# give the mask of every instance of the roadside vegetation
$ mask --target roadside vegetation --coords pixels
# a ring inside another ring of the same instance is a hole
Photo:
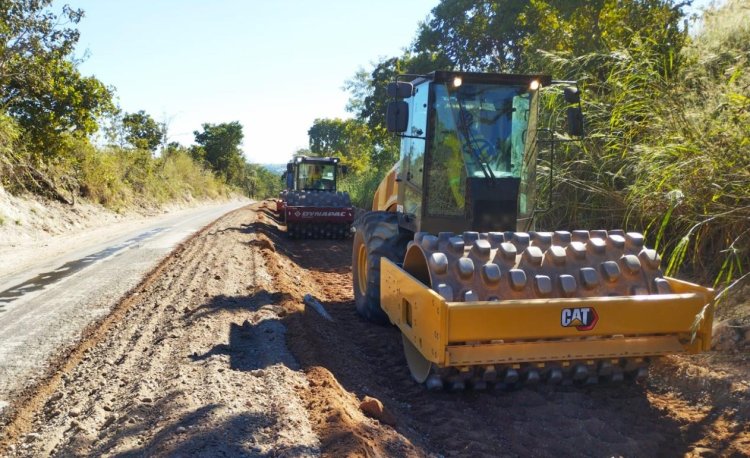
[[[237,122],[214,125],[204,123],[202,131],[195,131],[196,144],[189,147],[167,142],[167,125],[156,121],[146,112],[125,113],[114,102],[115,89],[95,78],[81,75],[73,54],[79,38],[78,25],[85,13],[67,6],[56,12],[52,0],[33,1],[19,0],[4,3],[4,12],[0,17],[0,174],[0,185],[13,194],[29,193],[71,204],[81,197],[116,210],[133,206],[152,206],[171,201],[224,198],[235,192],[261,198],[276,194],[280,185],[279,177],[257,165],[247,163],[241,154],[242,126]]]
[[[662,253],[668,273],[683,275],[722,287],[747,278],[750,263],[750,143],[750,4],[746,1],[728,0],[717,9],[709,9],[700,21],[688,17],[684,3],[671,0],[579,1],[550,0],[530,2],[499,0],[480,2],[442,0],[419,26],[414,40],[401,56],[385,57],[358,72],[345,84],[351,95],[348,108],[354,119],[318,119],[309,130],[310,154],[339,155],[352,172],[343,182],[358,206],[369,207],[373,189],[399,157],[397,140],[385,132],[385,86],[399,73],[419,74],[443,69],[519,73],[547,73],[560,80],[578,80],[586,119],[586,139],[563,144],[554,154],[554,181],[546,180],[550,151],[541,150],[538,206],[545,207],[551,192],[553,207],[539,218],[540,229],[621,228],[645,232],[650,243]],[[546,125],[564,133],[564,114],[559,87],[545,89]]]

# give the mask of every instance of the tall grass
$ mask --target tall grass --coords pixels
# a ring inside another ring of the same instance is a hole
[[[15,122],[10,118],[0,112],[0,185],[7,187],[12,186],[14,180],[12,174],[16,162],[14,158],[14,151],[16,147],[19,135],[19,130]]]
[[[653,43],[635,41],[624,49],[608,53],[571,58],[567,56],[547,55],[548,63],[557,73],[581,81],[588,139],[568,144],[557,155],[557,178],[549,192],[556,196],[557,205],[541,222],[549,226],[625,228],[645,231],[649,240],[664,256],[667,274],[681,273],[702,281],[713,281],[715,285],[724,285],[746,277],[750,264],[750,100],[750,5],[731,0],[724,8],[706,14],[704,29],[682,50],[679,69],[665,69],[663,57],[652,51]],[[552,123],[560,112],[559,97],[552,95],[546,99],[553,112]]]
[[[730,0],[723,8],[706,13],[703,30],[683,53],[687,64],[676,84],[668,89],[675,105],[663,107],[662,122],[653,126],[655,135],[669,134],[660,144],[645,146],[643,153],[648,162],[656,165],[647,169],[661,186],[653,191],[670,189],[673,197],[668,210],[661,219],[652,217],[676,236],[665,247],[670,254],[668,270],[689,269],[695,274],[716,273],[715,284],[724,284],[744,276],[750,268],[750,122],[750,3]],[[643,191],[635,195],[642,200],[649,197],[648,188],[640,183]]]
[[[45,196],[71,204],[81,197],[117,211],[132,206],[150,207],[170,202],[227,197],[234,190],[192,158],[187,151],[172,151],[160,157],[154,157],[150,151],[127,149],[116,147],[97,148],[86,139],[66,138],[54,160],[27,153],[19,141],[19,131],[11,119],[0,116],[0,184],[11,192],[19,194],[26,192]]]

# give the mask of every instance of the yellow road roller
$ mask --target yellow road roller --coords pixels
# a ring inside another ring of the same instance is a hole
[[[355,222],[352,262],[354,296],[358,313],[372,322],[395,325],[401,330],[406,361],[413,378],[431,390],[502,387],[539,383],[594,383],[646,378],[650,360],[661,355],[706,351],[710,348],[714,290],[662,275],[659,254],[645,246],[643,234],[618,230],[534,230],[537,152],[540,141],[539,100],[541,88],[561,84],[567,108],[567,138],[583,135],[583,122],[578,91],[574,84],[553,82],[550,76],[438,71],[425,75],[400,78],[388,86],[387,128],[401,137],[400,159],[381,182],[373,198],[372,210],[359,216]]]

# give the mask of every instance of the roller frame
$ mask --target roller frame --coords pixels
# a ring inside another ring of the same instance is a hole
[[[695,353],[710,350],[714,290],[665,276],[674,293],[643,296],[564,298],[463,302],[449,302],[388,259],[381,258],[381,306],[391,321],[420,352],[424,358],[440,367],[452,367],[468,365],[646,357],[678,353]],[[596,327],[586,331],[561,326],[560,318],[564,308],[594,307],[599,317]],[[703,319],[696,321],[702,312]]]

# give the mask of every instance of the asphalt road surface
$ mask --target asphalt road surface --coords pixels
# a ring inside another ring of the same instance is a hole
[[[73,344],[86,326],[107,315],[110,309],[149,271],[179,243],[198,230],[228,212],[247,204],[247,200],[227,204],[204,206],[156,217],[134,227],[113,227],[109,237],[98,234],[90,240],[67,248],[50,259],[45,248],[40,247],[34,263],[21,271],[0,276],[0,411],[7,406],[10,399],[21,390],[33,383],[44,374],[50,359]]]

